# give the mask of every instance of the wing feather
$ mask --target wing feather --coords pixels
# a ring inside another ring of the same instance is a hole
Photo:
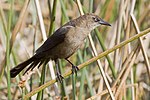
[[[74,26],[69,25],[65,24],[67,25],[63,26],[57,30],[56,29],[55,33],[46,40],[41,47],[36,50],[36,54],[47,51],[53,48],[59,44],[64,41],[65,37],[65,35],[69,30],[69,29]]]

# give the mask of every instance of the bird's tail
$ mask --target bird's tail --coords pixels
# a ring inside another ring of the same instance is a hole
[[[38,65],[40,61],[40,66],[43,62],[39,59],[38,59],[34,56],[24,62],[18,65],[10,70],[10,74],[11,78],[13,78],[17,76],[24,68],[30,64],[30,65],[25,72],[25,74],[28,70],[32,69],[31,70],[35,67],[36,67],[37,63]]]

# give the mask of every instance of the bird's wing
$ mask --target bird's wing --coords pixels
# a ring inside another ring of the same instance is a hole
[[[56,30],[54,34],[47,39],[43,44],[43,45],[36,50],[36,54],[46,51],[47,51],[56,46],[62,42],[63,42],[65,38],[65,34],[70,30],[70,28],[74,27],[74,26],[66,24],[67,25],[63,26],[57,30]]]

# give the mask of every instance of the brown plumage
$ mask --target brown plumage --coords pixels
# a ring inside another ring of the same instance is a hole
[[[86,14],[82,16],[81,16],[76,19],[72,20],[64,25],[54,32],[54,34],[47,39],[43,44],[42,46],[37,49],[35,55],[26,61],[22,63],[11,69],[10,74],[12,78],[19,74],[27,65],[28,67],[25,72],[26,72],[33,69],[38,65],[38,67],[45,62],[46,63],[51,59],[55,61],[57,66],[57,60],[60,59],[65,59],[71,64],[73,69],[72,71],[75,72],[79,69],[71,63],[67,58],[69,57],[80,48],[80,47],[90,32],[95,28],[100,25],[105,25],[110,26],[110,24],[104,21],[96,15],[92,14]],[[59,79],[62,77],[59,72],[58,70],[57,73]]]

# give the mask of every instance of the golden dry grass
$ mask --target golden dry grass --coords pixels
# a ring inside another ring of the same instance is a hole
[[[0,3],[0,95],[2,100],[9,99],[15,100],[21,98],[28,98],[32,96],[31,99],[47,100],[52,99],[58,99],[62,98],[68,100],[76,99],[83,100],[83,99],[94,100],[116,99],[121,100],[150,100],[150,33],[150,0],[119,0],[55,0],[40,0],[40,2],[37,0],[1,0]],[[43,66],[35,70],[24,76],[23,77],[21,72],[16,78],[10,80],[9,70],[16,65],[32,56],[37,48],[42,44],[44,40],[58,28],[70,19],[74,19],[82,14],[88,12],[92,12],[98,15],[108,22],[111,23],[112,27],[107,27],[101,26],[94,30],[80,50],[69,59],[81,68],[77,76],[71,75],[71,66],[62,59],[59,63],[60,69],[65,77],[63,84],[56,83],[55,76],[55,67],[53,68],[55,65],[52,61],[45,67],[45,71],[42,70]],[[136,34],[142,34],[142,33],[146,34],[138,39],[138,40],[133,38]],[[121,42],[125,42],[126,46],[122,47]],[[127,44],[126,42],[132,38],[134,39]],[[38,91],[43,90],[43,93]],[[119,49],[116,49],[118,45]],[[110,53],[109,50],[113,50]],[[44,72],[45,75],[41,73]],[[33,96],[33,94],[38,94]]]

